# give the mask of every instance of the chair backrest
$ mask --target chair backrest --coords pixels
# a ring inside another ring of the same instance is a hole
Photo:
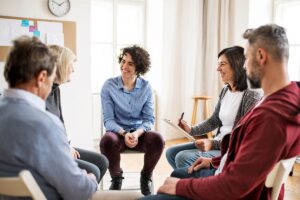
[[[272,200],[277,200],[281,189],[282,184],[284,184],[285,183],[290,172],[294,164],[296,157],[294,157],[292,158],[279,161],[269,173],[265,182],[265,186],[268,188],[272,188],[271,199]]]
[[[0,177],[0,195],[4,195],[14,197],[32,197],[32,199],[37,200],[46,200],[46,198],[30,172],[30,171],[26,170],[22,170],[19,174],[19,176],[17,177]]]

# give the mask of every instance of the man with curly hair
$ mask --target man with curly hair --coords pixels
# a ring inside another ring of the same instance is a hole
[[[140,77],[150,70],[150,57],[148,52],[139,46],[135,46],[122,48],[119,60],[121,75],[107,80],[104,84],[101,93],[101,99],[104,122],[106,133],[102,138],[100,142],[100,150],[109,159],[109,171],[112,179],[111,183],[110,190],[121,190],[123,177],[123,172],[120,166],[120,154],[127,149],[130,149],[145,153],[144,158],[144,165],[141,172],[140,184],[142,194],[146,195],[150,195],[151,181],[152,173],[162,153],[164,146],[164,141],[161,135],[157,132],[151,131],[154,121],[154,106],[151,86],[148,81]]]

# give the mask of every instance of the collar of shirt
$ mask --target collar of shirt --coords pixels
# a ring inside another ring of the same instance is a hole
[[[45,111],[45,101],[36,95],[32,93],[28,92],[24,90],[18,89],[7,89],[5,90],[4,91],[3,96],[8,98],[19,99],[25,100],[27,102],[32,106],[39,109],[43,111]]]
[[[124,84],[123,83],[122,78],[120,75],[117,80],[118,81],[118,85],[119,89],[124,89]],[[142,87],[142,82],[140,78],[138,76],[136,82],[136,83],[134,88],[138,89]]]

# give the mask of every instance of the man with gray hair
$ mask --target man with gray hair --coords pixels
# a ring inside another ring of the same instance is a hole
[[[88,174],[80,169],[70,154],[69,146],[65,134],[65,130],[62,124],[57,117],[45,110],[45,101],[50,91],[55,77],[56,65],[56,58],[47,46],[34,37],[32,38],[25,36],[15,40],[14,45],[5,64],[4,75],[9,87],[3,94],[0,99],[0,177],[17,176],[21,170],[26,169],[31,172],[47,199],[58,199],[81,200],[90,198],[97,189],[98,184],[93,174]],[[3,195],[1,199],[6,199]]]
[[[256,200],[261,199],[270,200],[271,189],[266,188],[264,183],[268,174],[272,169],[276,163],[283,159],[291,158],[300,154],[300,89],[296,83],[289,80],[287,69],[289,54],[289,46],[287,36],[284,28],[274,24],[270,24],[245,31],[244,38],[248,40],[245,53],[246,59],[245,65],[249,81],[253,88],[262,88],[264,92],[264,96],[258,104],[240,120],[233,130],[228,149],[221,151],[227,153],[221,158],[213,158],[212,163],[203,163],[202,167],[218,167],[220,159],[224,165],[220,174],[205,178],[197,178],[181,179],[169,177],[162,186],[158,190],[159,195],[150,196],[142,198],[143,200],[162,199],[178,200],[193,199],[201,200],[230,199],[247,199]],[[284,192],[283,186],[278,199],[282,200]]]

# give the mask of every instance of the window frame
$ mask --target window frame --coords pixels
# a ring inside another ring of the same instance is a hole
[[[94,2],[112,2],[112,13],[113,11],[112,18],[112,24],[113,22],[112,31],[113,36],[112,38],[112,42],[104,42],[94,41],[92,35],[92,27],[95,23],[92,23],[92,13],[90,19],[91,21],[91,36],[90,40],[91,50],[91,76],[92,78],[91,83],[92,103],[93,111],[92,115],[93,120],[92,124],[93,128],[93,133],[94,143],[96,150],[99,143],[100,138],[104,132],[104,126],[102,116],[101,102],[100,95],[100,90],[102,86],[100,84],[98,89],[94,84],[93,78],[92,74],[95,72],[94,67],[92,62],[94,58],[92,57],[94,54],[92,47],[94,45],[111,45],[112,49],[112,66],[107,66],[111,68],[111,70],[114,76],[121,72],[119,71],[118,56],[118,47],[121,46],[133,45],[127,43],[121,44],[117,42],[117,13],[117,9],[118,3],[132,5],[132,3],[143,3],[143,14],[142,37],[142,43],[137,44],[146,47],[147,19],[147,0],[91,0],[91,7]],[[106,80],[100,80],[104,82]],[[92,7],[90,11],[92,12]],[[111,77],[106,77],[107,79]]]
[[[117,39],[117,35],[118,31],[122,32],[122,30],[116,30],[118,29],[117,25],[117,13],[118,5],[122,5],[142,4],[143,8],[142,7],[143,13],[143,18],[142,23],[143,21],[142,30],[142,37],[141,35],[142,40],[142,42],[137,44],[140,45],[144,47],[146,46],[146,40],[147,34],[146,36],[147,30],[146,32],[147,22],[147,0],[93,0],[91,1],[91,5],[92,7],[94,2],[112,2],[113,13],[112,16],[113,20],[112,32],[113,36],[112,38],[112,42],[101,42],[93,41],[92,34],[91,32],[91,47],[94,45],[111,45],[112,47],[112,60],[113,65],[108,67],[112,67],[112,72],[114,77],[115,76],[120,73],[119,72],[119,66],[117,57],[119,53],[119,47],[128,46],[133,44],[127,43],[118,43]],[[95,86],[93,85],[94,81],[92,79],[91,83],[92,91],[93,94],[98,94],[99,92],[100,91],[95,92]],[[91,63],[91,73],[93,73],[94,69],[93,63]],[[93,26],[92,20],[93,20],[91,16],[91,26]],[[92,48],[91,51],[91,55],[92,55],[93,55]],[[91,57],[91,60],[93,60],[92,56]]]
[[[282,13],[280,13],[280,7],[285,5],[292,4],[299,4],[300,6],[300,0],[274,0],[273,3],[273,10],[272,14],[274,23],[285,26],[282,23],[281,19]],[[294,48],[300,47],[300,40],[297,42],[296,42],[289,40],[290,50],[290,60],[288,68],[292,67],[292,71],[288,70],[289,72],[290,78],[294,81],[299,81],[300,79],[300,71],[298,68],[298,72],[296,76],[296,79],[293,79],[293,76],[290,75],[293,74],[293,70],[297,72],[297,67],[300,68],[300,60],[296,63],[299,64],[295,66],[291,66],[291,54],[292,56],[294,52],[295,51],[291,52],[291,49]]]

